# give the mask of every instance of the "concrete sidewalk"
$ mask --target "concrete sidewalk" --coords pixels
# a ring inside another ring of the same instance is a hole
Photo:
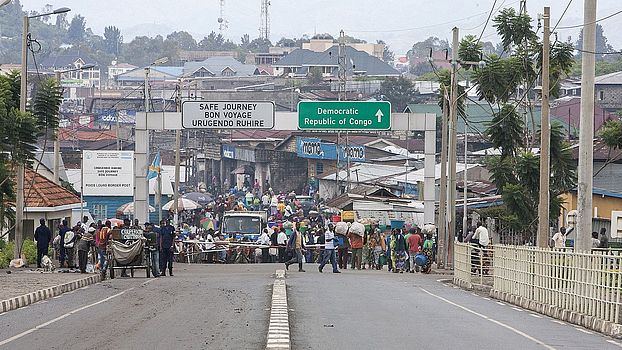
[[[54,272],[44,272],[40,269],[23,269],[4,269],[0,270],[0,308],[0,313],[9,311],[77,289],[87,285],[99,282],[101,278],[99,274],[84,274],[69,272],[65,273],[56,271]]]

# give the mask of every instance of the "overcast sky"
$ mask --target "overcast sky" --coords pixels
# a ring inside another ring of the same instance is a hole
[[[397,54],[404,54],[414,42],[421,41],[430,36],[436,36],[447,39],[451,37],[451,27],[458,26],[462,34],[480,34],[494,0],[271,0],[270,12],[271,30],[270,39],[275,42],[282,37],[299,37],[304,34],[329,33],[336,36],[341,28],[346,34],[370,41],[384,39]],[[186,30],[199,40],[213,30],[218,32],[219,0],[22,0],[26,10],[40,10],[47,4],[70,7],[73,11],[68,15],[82,14],[86,19],[87,25],[97,34],[102,34],[104,26],[115,25],[121,29],[125,41],[129,41],[137,35],[165,35],[173,31]],[[225,33],[226,37],[238,43],[244,33],[250,34],[251,38],[257,37],[260,19],[260,0],[225,0],[225,17],[229,23],[229,28]],[[543,6],[551,6],[552,26],[556,23],[569,0],[527,0],[527,9],[533,18],[543,11]],[[609,42],[617,49],[622,49],[622,14],[601,22]],[[580,24],[583,20],[583,0],[574,0],[559,26]],[[599,0],[597,18],[601,18],[622,9],[622,0]],[[575,41],[578,36],[578,29],[559,29],[559,40],[565,40],[571,35]],[[484,34],[484,41],[499,41],[490,23]],[[497,7],[519,7],[519,0],[497,0]]]

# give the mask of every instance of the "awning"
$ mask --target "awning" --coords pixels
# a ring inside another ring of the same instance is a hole
[[[255,172],[254,168],[250,165],[243,165],[238,167],[231,172],[231,174],[244,174],[253,175]]]

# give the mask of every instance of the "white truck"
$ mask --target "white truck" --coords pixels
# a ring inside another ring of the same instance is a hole
[[[226,239],[232,237],[237,240],[241,240],[246,237],[251,241],[256,241],[264,228],[267,228],[267,213],[263,211],[249,211],[245,212],[241,211],[229,211],[224,213],[220,230]]]

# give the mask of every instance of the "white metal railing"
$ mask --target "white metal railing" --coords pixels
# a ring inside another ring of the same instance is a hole
[[[491,276],[493,275],[493,263],[494,251],[492,247],[482,247],[478,245],[466,243],[454,243],[454,280],[470,289],[474,285],[481,285],[492,284]]]
[[[494,255],[493,264],[494,268],[493,287],[495,291],[502,292],[517,296],[539,303],[590,316],[610,322],[618,323],[621,303],[622,277],[620,270],[622,259],[619,251],[604,250],[587,253],[579,253],[568,250],[557,250],[529,247],[500,245],[494,247]]]

